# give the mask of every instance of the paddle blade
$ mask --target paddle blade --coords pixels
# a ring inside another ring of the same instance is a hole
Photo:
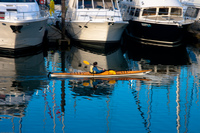
[[[109,74],[116,75],[116,72],[113,70],[109,70]]]
[[[87,65],[91,65],[90,64],[89,62],[84,60],[83,63]]]
[[[110,79],[109,84],[115,84],[117,82],[115,80],[111,80]]]
[[[89,86],[89,83],[85,82],[84,81],[83,86],[87,87],[85,86]]]

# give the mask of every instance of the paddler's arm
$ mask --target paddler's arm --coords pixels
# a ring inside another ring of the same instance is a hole
[[[96,73],[101,73],[105,71],[106,70],[100,70],[96,67],[93,67],[93,71],[96,71]]]

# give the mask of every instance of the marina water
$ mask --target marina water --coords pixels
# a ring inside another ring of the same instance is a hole
[[[38,132],[49,133],[59,133],[63,132],[78,133],[82,132],[93,133],[150,133],[186,132],[198,133],[200,129],[199,122],[200,118],[199,77],[200,70],[199,57],[199,47],[187,46],[180,49],[176,49],[172,50],[167,48],[162,49],[139,47],[133,47],[126,49],[119,48],[108,52],[98,52],[101,50],[94,51],[77,47],[72,47],[65,50],[50,48],[48,50],[35,55],[15,58],[4,57],[0,57],[0,63],[1,67],[0,76],[0,132],[5,133],[11,132],[20,133],[25,132],[34,133]],[[90,61],[95,60],[99,62],[99,66],[110,68],[115,66],[114,70],[121,69],[137,70],[142,69],[152,69],[151,73],[142,77],[135,77],[131,79],[115,79],[109,80],[105,79],[101,80],[87,79],[66,79],[48,78],[48,72],[71,72],[79,70],[86,70],[90,68],[82,63],[80,59]],[[113,62],[119,65],[117,68]]]

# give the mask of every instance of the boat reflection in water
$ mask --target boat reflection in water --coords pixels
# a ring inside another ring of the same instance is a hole
[[[190,74],[191,69],[186,69],[192,67],[193,62],[198,58],[198,54],[194,53],[191,56],[191,52],[187,47],[171,48],[154,47],[152,46],[145,47],[127,47],[126,55],[130,68],[140,67],[143,69],[152,69],[152,71],[147,77],[152,80],[143,83],[147,85],[145,89],[135,86],[132,82],[132,92],[134,99],[136,105],[142,119],[146,131],[151,132],[156,129],[161,130],[164,128],[155,127],[155,117],[157,118],[158,114],[163,117],[157,121],[164,123],[163,125],[171,126],[172,124],[166,123],[166,119],[170,120],[169,119],[170,114],[174,108],[169,104],[175,103],[176,109],[175,108],[176,119],[172,120],[176,122],[176,131],[179,132],[185,130],[186,132],[190,130],[189,125],[191,117],[190,118],[191,110],[192,102],[197,102],[199,98],[194,92],[193,86],[197,86],[197,90],[200,82],[196,83],[197,79],[193,78]],[[167,129],[166,132],[170,132],[170,129]],[[198,77],[195,74],[194,77]],[[166,109],[166,111],[162,111]],[[181,114],[185,114],[184,116]]]
[[[42,80],[40,80],[42,77],[46,75],[44,63],[44,60],[43,53],[38,53],[40,54],[30,56],[15,58],[0,57],[0,110],[0,116],[2,119],[5,118],[9,119],[12,117],[18,117],[22,118],[24,115],[25,110],[27,107],[28,102],[30,101],[33,94],[41,85],[41,84],[45,85]],[[6,117],[3,116],[5,115]]]
[[[69,85],[72,87],[70,87],[75,94],[72,95],[77,96],[91,96],[96,95],[94,96],[103,95],[111,95],[112,93],[113,88],[114,90],[114,84],[117,82],[114,80],[105,80],[93,79],[89,79],[87,80],[69,80]]]
[[[117,70],[126,70],[128,67],[127,63],[124,57],[123,56],[121,49],[115,49],[111,51],[99,51],[97,50],[93,47],[80,47],[80,44],[78,48],[77,46],[72,46],[70,52],[66,54],[67,63],[71,65],[67,67],[69,72],[84,71],[89,71],[90,69],[90,65],[87,65],[83,63],[84,60],[88,61],[91,64],[96,61],[98,62],[98,66],[105,69],[110,70],[108,69]],[[100,95],[104,94],[105,95],[110,94],[113,88],[116,81],[115,79],[96,79],[92,78],[90,79],[84,79],[80,80],[76,79],[71,79],[69,82],[70,86],[71,84],[72,91],[76,92],[75,96],[76,95]]]
[[[197,78],[196,81],[197,85],[199,85],[200,71],[199,67],[200,65],[200,55],[199,46],[196,46],[196,48],[194,47],[189,47],[187,48],[189,55],[189,56],[191,60],[191,71],[193,72],[191,72],[193,76]],[[198,45],[200,45],[199,43]]]
[[[181,72],[181,66],[187,65],[191,64],[189,56],[187,52],[186,47],[170,48],[163,47],[149,46],[145,47],[144,45],[142,46],[136,45],[133,49],[127,42],[126,46],[128,46],[126,53],[126,56],[129,63],[130,68],[133,68],[138,67],[141,69],[151,69],[152,71],[147,77],[153,80],[154,80],[153,83],[164,84],[162,83],[166,84],[170,82],[174,82],[174,77]]]
[[[98,62],[98,66],[107,70],[111,69],[114,70],[126,70],[128,69],[128,65],[126,61],[120,48],[118,48],[108,52],[109,51],[103,51],[95,52],[94,50],[90,49],[85,49],[85,47],[78,47],[72,46],[70,52],[66,53],[66,59],[69,65],[70,63],[71,65],[72,66],[67,68],[70,72],[79,71],[89,71],[90,67],[90,65],[87,65],[83,63],[84,60],[90,63],[91,64],[93,64],[93,62]]]
[[[109,69],[112,68],[109,64],[108,59],[113,61],[116,64],[111,64],[118,69],[137,69],[141,68],[150,69],[154,71],[145,77],[152,79],[151,81],[127,80],[124,85],[120,80],[92,79],[59,79],[62,81],[53,80],[52,88],[57,91],[62,85],[62,101],[61,105],[63,110],[66,101],[68,108],[68,113],[71,115],[65,115],[65,119],[71,122],[75,121],[75,126],[71,125],[74,129],[77,125],[77,120],[84,121],[83,126],[88,119],[88,116],[91,116],[89,121],[91,121],[107,118],[101,123],[100,121],[94,129],[105,126],[105,122],[106,120],[107,132],[121,125],[121,121],[125,122],[127,127],[132,131],[133,123],[130,123],[137,120],[136,125],[140,126],[137,130],[149,132],[154,131],[160,131],[167,126],[171,127],[165,129],[166,133],[173,130],[171,129],[176,127],[173,131],[179,132],[183,130],[188,130],[189,121],[191,123],[190,110],[191,106],[196,106],[192,104],[193,94],[194,90],[190,89],[193,84],[187,84],[183,78],[182,66],[189,65],[191,64],[186,48],[176,49],[159,49],[140,47],[129,48],[124,55],[120,49],[110,52],[110,54],[96,53],[85,49],[72,46],[71,51],[65,51],[64,57],[61,52],[61,56],[66,58],[63,66],[67,66],[65,71],[69,72],[80,71],[88,71],[89,67],[83,63],[83,59],[89,62],[99,61],[99,66]],[[54,54],[59,58],[61,64],[63,59],[56,53]],[[74,112],[70,111],[70,104],[73,104]],[[111,123],[114,123],[116,119],[120,119],[114,127]],[[60,66],[56,66],[56,71],[60,71]],[[158,128],[157,125],[158,122],[162,123]],[[121,68],[121,66],[125,65],[127,66],[125,68]],[[80,115],[85,117],[80,120]],[[60,85],[56,87],[56,81]],[[65,93],[68,99],[68,103],[65,97]],[[114,61],[119,58],[121,61]],[[102,111],[105,114],[99,115]],[[96,114],[92,115],[93,112],[97,112]],[[97,103],[101,103],[101,105],[96,105]],[[73,95],[73,99],[69,98]],[[104,108],[105,104],[106,100],[106,108]],[[171,122],[166,121],[167,118]],[[129,93],[131,97],[129,100]],[[92,101],[90,103],[86,100]],[[68,85],[64,84],[68,82]],[[181,87],[182,91],[179,91]],[[191,93],[191,99],[189,96]],[[185,125],[180,123],[186,123]],[[128,129],[122,129],[123,131]],[[121,65],[122,62],[125,63]],[[70,91],[72,92],[65,92]]]

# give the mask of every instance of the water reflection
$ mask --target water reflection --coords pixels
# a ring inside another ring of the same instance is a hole
[[[101,53],[99,52],[97,53],[93,51],[86,49],[78,47],[72,46],[70,51],[68,52],[66,52],[66,59],[69,65],[71,66],[68,66],[68,69],[70,72],[75,71],[71,69],[75,69],[83,71],[89,71],[89,66],[83,63],[84,60],[88,61],[91,64],[96,61],[98,62],[98,66],[105,69],[120,70],[126,70],[128,67],[127,63],[120,48],[113,50],[115,51],[110,51],[109,54]]]
[[[84,49],[86,51],[90,51],[92,53],[100,54],[104,54],[106,55],[110,53],[111,52],[115,51],[115,50],[120,48],[120,45],[117,43],[106,43],[108,44],[102,43],[87,43],[81,42],[73,41],[71,42],[73,46]]]
[[[43,57],[42,53],[34,56],[19,58],[0,58],[1,73],[0,78],[0,114],[1,120],[7,127],[1,126],[1,131],[23,132],[29,131],[32,132],[40,131],[49,132],[114,132],[179,132],[198,132],[199,128],[198,124],[199,116],[199,57],[200,53],[198,49],[186,47],[186,49],[181,49],[169,51],[160,51],[153,49],[149,52],[150,49],[139,48],[129,49],[124,53],[119,49],[114,49],[107,53],[103,53],[97,52],[79,47],[73,46],[67,50],[49,50],[47,57]],[[119,79],[48,79],[46,76],[47,72],[55,71],[56,72],[64,71],[68,72],[79,71],[88,71],[88,66],[82,63],[84,59],[90,62],[96,61],[98,59],[101,66],[111,69],[114,67],[119,70],[124,69],[153,69],[153,72],[146,76],[147,79],[130,78]]]
[[[57,72],[61,71],[68,72],[85,71],[89,71],[89,66],[83,63],[83,59],[91,63],[97,61],[100,67],[107,69],[124,70],[128,69],[127,63],[120,48],[112,49],[109,51],[102,49],[100,50],[94,47],[90,48],[78,45],[71,45],[70,49],[61,51],[57,50],[53,52],[49,52],[47,59],[47,67],[49,71],[53,71]],[[48,97],[48,92],[52,92],[52,95],[56,96],[55,91],[57,87],[61,89],[61,111],[62,117],[58,117],[63,121],[63,126],[62,130],[65,131],[66,125],[64,121],[65,115],[68,110],[65,110],[65,106],[69,99],[67,101],[65,97],[69,98],[66,93],[69,89],[71,95],[73,95],[73,101],[74,99],[73,108],[74,112],[73,116],[76,117],[77,109],[81,105],[76,105],[79,103],[79,99],[81,98],[89,100],[93,98],[101,98],[105,96],[107,97],[106,103],[108,108],[106,120],[107,122],[107,129],[109,132],[109,96],[111,96],[115,85],[119,79],[57,79],[53,79],[52,82],[53,82],[45,93]],[[52,116],[54,123],[54,131],[56,128],[56,116],[59,116],[59,112],[58,114],[55,113],[57,109],[56,106],[56,101],[53,101],[54,105],[52,112]],[[49,107],[49,99],[46,103],[45,108]],[[60,81],[58,86],[58,81]]]
[[[55,50],[48,55],[48,60],[51,60],[52,58],[52,62],[48,62],[47,60],[47,64],[50,65],[49,63],[52,63],[51,68],[48,70],[53,72],[58,71],[56,72],[63,71],[68,72],[85,71],[89,71],[90,66],[83,63],[84,59],[85,60],[91,64],[96,61],[98,62],[98,66],[105,69],[120,70],[126,70],[128,67],[127,63],[120,48],[113,50],[115,51],[110,51],[109,54],[99,52],[97,53],[94,51],[74,46],[73,44],[68,50],[63,51]]]
[[[191,65],[191,60],[188,54],[186,47],[170,48],[154,47],[153,45],[152,47],[148,46],[145,47],[141,45],[141,46],[136,45],[133,49],[132,47],[134,46],[129,46],[132,44],[127,44],[128,48],[126,52],[126,57],[128,61],[129,67],[131,69],[137,69],[135,68],[144,69],[152,69],[151,76],[150,76],[153,81],[154,79],[153,83],[157,85],[172,84],[174,81],[174,77],[176,77],[181,71],[181,66]]]
[[[171,112],[172,108],[171,104],[175,101],[176,103],[176,128],[177,132],[188,132],[189,124],[191,117],[190,118],[191,112],[191,106],[198,106],[199,102],[199,65],[200,67],[199,60],[199,49],[190,46],[190,47],[171,49],[157,49],[159,48],[153,49],[148,49],[140,47],[140,48],[132,50],[127,50],[126,54],[129,61],[129,66],[135,69],[135,66],[145,68],[151,69],[154,71],[150,75],[151,81],[147,83],[148,87],[147,92],[148,99],[145,99],[146,105],[144,103],[144,99],[138,98],[144,95],[143,90],[133,89],[133,94],[139,111],[144,122],[144,126],[148,132],[151,132],[152,121],[151,117],[153,110],[152,110],[156,103],[154,99],[158,97],[152,94],[156,93],[160,95],[160,93],[157,93],[158,89],[167,89],[167,100],[168,112]],[[173,101],[171,97],[174,93],[173,89],[175,89],[175,95],[176,97]],[[196,105],[192,105],[195,101]],[[158,109],[162,109],[162,107]]]
[[[152,132],[152,130],[155,130],[155,121],[159,121],[163,123],[164,125],[167,124],[171,125],[165,122],[165,119],[168,120],[168,114],[170,117],[170,115],[173,111],[175,108],[176,120],[176,128],[177,132],[188,132],[189,124],[192,121],[190,120],[191,114],[192,106],[198,106],[198,102],[196,102],[196,105],[192,105],[196,100],[199,101],[198,97],[195,98],[195,95],[199,95],[199,91],[194,94],[194,89],[191,84],[191,80],[188,76],[186,81],[182,79],[183,77],[182,73],[181,73],[176,76],[174,80],[175,80],[174,83],[167,84],[163,84],[160,86],[154,87],[154,84],[149,84],[145,89],[137,90],[133,87],[132,92],[138,111],[143,121],[144,126],[146,131],[148,132]],[[155,118],[157,115],[162,117],[162,120],[156,120]],[[166,85],[166,92],[164,89]],[[161,129],[157,128],[159,129],[157,130],[163,130]],[[199,86],[197,89],[199,90]],[[151,117],[154,116],[154,118]],[[167,93],[162,93],[165,92]]]
[[[93,62],[97,61],[100,67],[109,70],[109,69],[120,70],[126,70],[128,69],[128,65],[126,61],[120,48],[115,49],[111,49],[108,53],[108,51],[105,52],[102,48],[99,52],[97,48],[93,47],[87,48],[89,47],[85,47],[78,45],[72,45],[69,50],[63,51],[60,53],[54,52],[53,55],[53,59],[57,61],[55,64],[57,64],[59,61],[61,65],[53,67],[53,71],[58,71],[63,70],[68,72],[85,71],[89,71],[90,68],[91,67],[83,63],[84,59],[92,64]],[[73,79],[69,80],[69,84],[72,91],[74,91],[76,96],[81,96],[86,95],[84,96],[99,95],[106,95],[111,94],[114,85],[118,79],[110,79],[102,78],[104,79],[99,78],[97,79],[91,78],[93,79]]]
[[[114,90],[114,84],[117,82],[114,80],[101,80],[95,79],[91,79],[89,80],[70,80],[69,83],[71,90],[71,91],[75,92],[74,96],[90,96],[97,97],[98,95],[102,96],[103,95],[111,95],[112,93],[113,88]]]
[[[168,48],[163,47],[147,46],[136,44],[125,44],[128,45],[126,49],[127,49],[126,52],[129,58],[134,60],[137,61],[141,61],[139,62],[145,61],[142,63],[147,63],[151,65],[173,65],[178,66],[183,65],[187,65],[191,64],[186,48],[186,47]]]
[[[43,85],[48,84],[43,82],[40,78],[46,75],[45,68],[43,53],[39,53],[39,54],[31,56],[28,56],[16,58],[0,57],[0,110],[0,115],[7,115],[17,117],[24,117],[24,112],[31,97],[36,90],[40,88],[41,84]],[[0,117],[3,118],[5,117]]]
[[[199,118],[198,112],[199,94],[198,73],[191,74],[191,70],[196,67],[196,73],[199,69],[198,60],[199,51],[195,51],[187,48],[173,49],[136,48],[138,47],[130,48],[123,54],[120,49],[116,49],[106,54],[97,52],[79,47],[73,46],[67,51],[60,51],[50,52],[50,55],[47,59],[47,68],[56,72],[63,71],[69,72],[80,71],[88,71],[89,67],[83,63],[83,60],[90,62],[98,61],[100,66],[109,69],[127,69],[137,70],[138,69],[151,69],[154,71],[147,76],[147,77],[153,80],[141,80],[129,79],[125,80],[119,79],[110,80],[104,79],[82,79],[78,80],[74,79],[54,79],[49,82],[51,82],[46,94],[52,96],[52,99],[47,99],[45,111],[49,113],[49,117],[52,116],[54,132],[59,129],[57,119],[61,119],[60,127],[62,127],[62,131],[76,132],[87,131],[89,129],[94,132],[103,130],[109,132],[161,132],[179,132],[198,131],[197,123],[195,127],[194,125],[199,120],[194,120],[194,116]],[[45,121],[46,123],[48,118],[46,115]],[[51,112],[47,109],[52,107]],[[57,91],[60,90],[60,96]],[[108,61],[112,61],[111,65]],[[54,104],[51,106],[50,103]],[[90,128],[91,126],[95,128]]]
[[[137,106],[137,108],[143,121],[144,126],[146,131],[149,132],[151,132],[150,128],[151,124],[151,118],[152,108],[151,110],[152,106],[152,100],[153,92],[150,87],[151,86],[148,86],[147,95],[147,105],[146,109],[147,107],[147,112],[144,112],[142,104],[140,100],[139,94],[140,92],[133,89],[132,91],[133,91],[132,93],[134,97],[135,103]],[[147,114],[147,116],[144,115]]]
[[[199,46],[198,48],[192,47],[188,47],[187,50],[189,54],[190,59],[192,64],[191,63],[192,67],[192,74],[198,76],[200,72],[200,55]]]

